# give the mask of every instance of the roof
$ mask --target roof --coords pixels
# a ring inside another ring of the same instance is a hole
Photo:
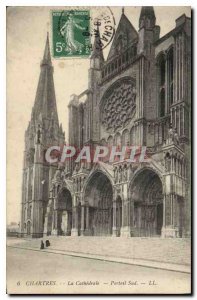
[[[108,60],[117,55],[117,47],[119,43],[121,48],[120,51],[122,50],[124,51],[134,40],[138,39],[138,34],[136,30],[128,19],[124,13],[124,10],[123,10],[118,27],[113,40],[112,45],[109,52],[107,60]]]

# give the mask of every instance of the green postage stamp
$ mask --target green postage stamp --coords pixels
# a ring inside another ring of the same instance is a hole
[[[63,11],[52,11],[52,22],[53,44],[53,53],[54,57],[58,58],[69,57],[89,56],[91,49],[90,26],[90,12],[87,10],[65,10]]]

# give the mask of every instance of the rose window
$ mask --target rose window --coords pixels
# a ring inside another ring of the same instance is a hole
[[[106,130],[110,131],[111,130],[115,130],[119,128],[124,128],[127,124],[132,118],[134,114],[136,106],[136,90],[135,85],[136,87],[135,81],[127,78],[128,79],[123,79],[116,82],[112,85],[104,95],[102,102],[103,105],[101,111],[101,119],[102,123],[106,129]]]

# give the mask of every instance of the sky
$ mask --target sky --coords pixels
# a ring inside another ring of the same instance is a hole
[[[24,134],[31,116],[32,107],[34,103],[40,70],[40,63],[43,55],[47,32],[49,32],[50,42],[51,45],[51,10],[60,9],[70,10],[70,7],[42,7],[11,7],[7,8],[7,223],[20,221],[20,212],[23,162],[24,140]],[[67,141],[68,135],[68,112],[67,105],[72,94],[79,94],[87,89],[88,78],[89,58],[80,58],[54,59],[52,56],[52,61],[54,68],[54,80],[58,113],[59,119],[63,126]],[[161,32],[160,37],[164,35],[175,27],[175,19],[184,13],[190,17],[190,7],[177,7],[154,7],[156,18],[156,22],[161,28]],[[128,18],[134,27],[138,30],[138,24],[141,7],[124,7],[125,14]],[[116,23],[115,28],[117,29],[122,9],[121,7],[111,7]],[[105,48],[104,55],[106,58],[110,48],[110,44]]]

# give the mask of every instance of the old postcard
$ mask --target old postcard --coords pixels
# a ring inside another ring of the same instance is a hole
[[[9,6],[7,10],[7,294],[191,294],[191,288],[191,7],[166,7],[145,6],[141,7],[37,7]]]

